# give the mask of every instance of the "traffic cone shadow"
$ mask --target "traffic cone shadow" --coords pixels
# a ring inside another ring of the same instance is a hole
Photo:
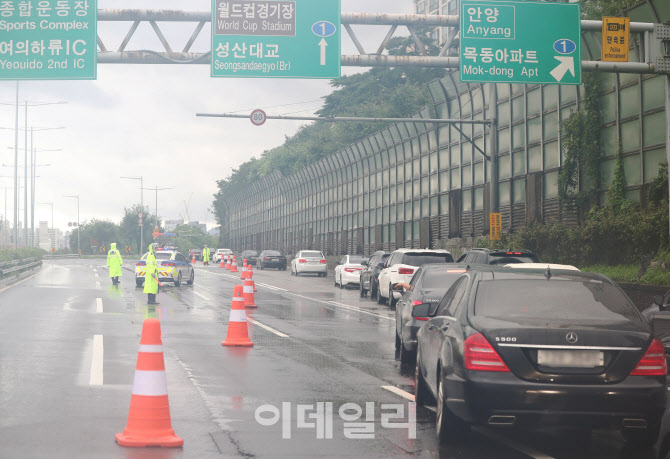
[[[123,432],[115,435],[116,442],[121,446],[132,447],[178,447],[183,446],[183,440],[177,436],[171,426],[171,422],[161,334],[160,323],[158,319],[146,319],[143,324],[142,334],[134,379],[127,424]]]

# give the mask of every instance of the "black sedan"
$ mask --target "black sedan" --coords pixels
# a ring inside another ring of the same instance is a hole
[[[378,251],[373,253],[369,260],[362,263],[363,267],[360,276],[359,288],[361,297],[366,297],[369,291],[371,299],[376,298],[378,291],[378,280],[379,274],[384,268],[384,264],[385,262],[391,254],[383,251]]]
[[[242,266],[243,262],[246,258],[247,264],[251,264],[252,265],[257,266],[257,262],[258,252],[253,250],[246,250],[244,251],[243,251],[238,259],[238,266]]]
[[[413,308],[422,304],[430,304],[429,314],[434,313],[439,303],[451,285],[465,273],[467,265],[449,263],[439,264],[427,264],[418,269],[411,280],[410,287],[396,303],[396,331],[395,346],[401,362],[406,363],[412,360],[416,353],[417,333],[429,317],[412,317]]]
[[[584,429],[605,428],[621,430],[627,440],[642,445],[651,445],[656,440],[666,403],[666,363],[661,342],[653,337],[650,328],[630,300],[614,282],[602,275],[570,271],[516,270],[509,268],[471,267],[447,292],[431,317],[429,304],[413,308],[414,317],[430,316],[418,335],[416,378],[416,403],[420,405],[437,399],[437,433],[444,442],[462,437],[472,424],[511,427],[566,426]]]
[[[285,271],[287,268],[287,262],[286,257],[277,251],[271,250],[265,250],[260,253],[257,260],[258,269],[261,270],[271,268]]]

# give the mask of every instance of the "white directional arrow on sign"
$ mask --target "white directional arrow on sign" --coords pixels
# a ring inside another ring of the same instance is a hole
[[[554,69],[550,73],[559,83],[565,75],[568,70],[574,78],[575,72],[574,57],[568,56],[555,56],[555,59],[561,63]]]
[[[320,61],[320,65],[325,67],[326,63],[326,48],[328,45],[325,39],[323,37],[318,46],[321,48]]]

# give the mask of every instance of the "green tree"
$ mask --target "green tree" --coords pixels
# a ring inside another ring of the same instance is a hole
[[[174,239],[174,245],[176,245],[181,253],[187,256],[190,249],[200,251],[207,245],[214,252],[217,247],[217,238],[209,235],[202,231],[200,228],[188,225],[179,225],[174,232],[177,235]]]
[[[160,222],[150,211],[148,207],[143,208],[139,205],[134,205],[129,208],[124,208],[124,216],[121,221],[120,226],[120,241],[124,246],[127,245],[131,247],[133,252],[142,254],[146,251],[148,246],[154,239],[153,237],[154,227],[158,225],[160,233]],[[140,238],[139,213],[143,212],[143,229],[144,247],[140,247]]]
[[[79,229],[82,254],[94,254],[92,246],[98,247],[105,246],[108,250],[110,243],[119,242],[119,226],[110,220],[102,220],[94,219],[89,222],[82,223]],[[70,233],[70,246],[76,252],[78,233],[76,229]],[[96,254],[98,250],[96,247]]]
[[[604,16],[622,16],[625,10],[634,6],[640,2],[640,0],[582,0],[580,1],[582,8],[582,16],[586,19],[599,20]]]
[[[607,193],[607,205],[612,209],[616,211],[620,211],[625,203],[626,202],[625,193],[625,184],[626,184],[623,160],[622,144],[619,143],[614,171],[614,176],[613,181]]]

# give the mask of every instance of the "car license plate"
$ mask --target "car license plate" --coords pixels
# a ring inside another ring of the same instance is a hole
[[[538,350],[537,360],[539,365],[550,367],[558,367],[589,368],[604,366],[604,355],[602,351],[580,350]]]
[[[320,263],[320,261],[309,261],[308,264],[315,265],[321,264]]]

